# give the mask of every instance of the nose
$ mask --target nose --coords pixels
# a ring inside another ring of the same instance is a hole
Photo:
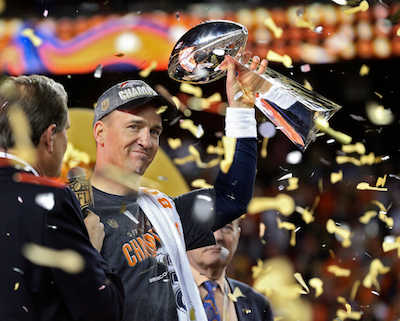
[[[146,149],[150,148],[152,143],[151,138],[150,129],[145,127],[143,128],[142,128],[139,134],[139,137],[138,142],[142,147]]]
[[[215,239],[217,243],[220,242],[224,241],[223,240],[223,234],[220,228],[219,230],[215,231],[214,234]]]

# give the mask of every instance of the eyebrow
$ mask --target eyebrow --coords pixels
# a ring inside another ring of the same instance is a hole
[[[134,119],[129,121],[128,120],[127,125],[134,124],[143,125],[147,123],[146,121],[142,120],[136,120]],[[156,125],[151,126],[151,128],[163,130],[163,126],[159,124],[154,124]]]

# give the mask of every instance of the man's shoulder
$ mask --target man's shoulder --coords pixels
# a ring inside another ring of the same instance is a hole
[[[247,284],[237,280],[231,278],[227,278],[230,284],[233,291],[235,287],[238,287],[245,296],[250,299],[257,299],[257,301],[263,302],[268,305],[268,300],[260,293],[255,290],[250,286]]]
[[[32,185],[37,186],[42,186],[51,187],[59,189],[64,189],[67,185],[55,179],[46,177],[36,176],[30,173],[24,172],[19,172],[14,174],[13,179],[15,182],[19,183]]]

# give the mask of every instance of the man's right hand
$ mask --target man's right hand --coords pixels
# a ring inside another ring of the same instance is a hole
[[[86,218],[84,220],[89,236],[89,238],[94,248],[96,248],[100,253],[103,243],[103,241],[105,236],[104,227],[103,223],[100,222],[100,220],[99,216],[93,213],[92,211],[88,210],[88,214]]]

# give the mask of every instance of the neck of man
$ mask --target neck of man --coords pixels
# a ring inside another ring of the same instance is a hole
[[[109,178],[106,173],[104,168],[102,169],[96,166],[90,180],[91,185],[97,189],[109,194],[111,194],[123,196],[128,194],[132,194],[132,192],[139,189],[140,181],[136,184],[127,178],[126,183],[137,185],[135,189],[132,185],[127,186],[119,180],[124,179],[121,177],[119,178],[115,176],[115,179]]]
[[[206,267],[197,267],[197,271],[198,270],[200,274],[205,275],[208,279],[213,280],[217,280],[221,278],[222,277],[224,278],[226,274],[226,266],[210,266]]]

